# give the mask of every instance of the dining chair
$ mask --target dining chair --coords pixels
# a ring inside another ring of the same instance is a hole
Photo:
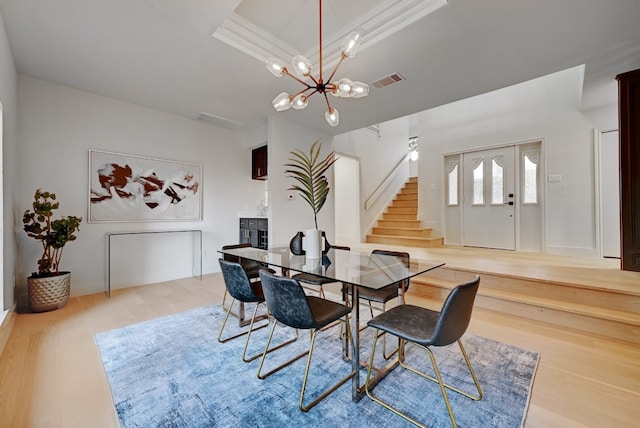
[[[409,290],[410,280],[406,280],[400,281],[379,289],[373,289],[362,287],[358,288],[360,300],[365,300],[368,304],[372,319],[374,316],[374,303],[381,305],[375,309],[381,312],[385,312],[387,303],[392,300],[400,297],[400,303],[405,304],[405,293]],[[392,256],[396,258],[407,267],[410,265],[410,256],[408,252],[404,252],[376,249],[370,253],[375,255]],[[396,348],[391,352],[387,354],[386,347],[386,335],[383,335],[383,355],[387,360],[397,352],[398,348]],[[346,286],[346,292],[342,292],[346,295],[351,295],[351,289]],[[363,329],[367,327],[366,324]]]
[[[241,258],[228,254],[223,254],[223,259],[230,262],[240,263],[245,270],[250,281],[254,281],[259,279],[259,275],[258,273],[260,269],[268,269],[272,272],[276,272],[264,265],[262,265],[255,261]],[[222,245],[222,250],[244,248],[250,248],[252,247],[250,243],[243,243],[239,244]],[[228,293],[225,288],[222,305],[225,310],[227,309],[226,305],[226,301]],[[233,315],[241,319],[243,318],[243,314],[237,314],[232,312]]]
[[[313,407],[353,377],[356,372],[352,371],[306,405],[304,402],[305,393],[316,336],[326,326],[338,320],[342,321],[345,325],[346,331],[350,336],[349,321],[349,314],[351,310],[348,306],[318,297],[306,295],[302,287],[298,281],[292,278],[279,276],[260,270],[260,274],[265,299],[271,315],[277,321],[291,328],[310,330],[310,344],[308,350],[293,357],[266,373],[262,373],[268,349],[274,333],[277,322],[273,324],[258,371],[258,378],[263,379],[280,370],[306,355],[308,356],[298,405],[301,411],[307,412]]]
[[[225,261],[222,257],[219,261],[226,289],[233,299],[228,309],[218,335],[218,342],[225,343],[240,336],[247,335],[242,357],[243,362],[250,362],[262,356],[263,352],[258,353],[250,357],[246,356],[252,332],[268,326],[268,322],[254,328],[255,322],[266,317],[258,318],[258,310],[261,305],[265,303],[261,282],[259,281],[250,281],[246,271],[240,263]],[[249,328],[237,334],[223,339],[223,333],[229,317],[233,304],[235,300],[245,303],[254,303],[255,305]],[[296,340],[298,336],[273,348],[270,352]]]
[[[374,401],[416,425],[425,426],[401,411],[396,407],[374,395],[370,383],[376,345],[381,332],[396,336],[400,339],[400,347],[397,358],[400,366],[439,385],[448,412],[453,426],[457,427],[455,417],[447,395],[446,388],[477,401],[482,399],[483,392],[461,340],[470,322],[472,311],[480,280],[479,274],[470,281],[456,286],[449,294],[444,303],[440,312],[430,310],[425,308],[407,304],[396,306],[370,320],[367,325],[375,329],[374,339],[365,384],[366,394]],[[442,376],[431,348],[451,345],[457,342],[477,390],[477,395],[466,392],[452,385],[443,382]],[[428,352],[436,377],[427,374],[417,368],[407,365],[405,361],[405,347],[408,342]],[[381,379],[379,383],[392,381],[391,375]]]

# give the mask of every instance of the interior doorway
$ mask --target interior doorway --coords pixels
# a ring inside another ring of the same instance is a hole
[[[338,159],[334,165],[334,174],[335,222],[335,240],[337,245],[348,245],[353,242],[360,242],[360,163],[358,159],[342,154],[338,154]]]

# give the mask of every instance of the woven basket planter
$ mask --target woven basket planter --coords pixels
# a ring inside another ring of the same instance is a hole
[[[35,278],[31,277],[27,278],[28,286],[29,308],[34,312],[43,312],[55,310],[63,307],[68,303],[70,292],[70,272],[62,272],[58,275],[49,277]]]

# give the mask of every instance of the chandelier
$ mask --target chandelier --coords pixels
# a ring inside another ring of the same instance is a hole
[[[268,58],[266,62],[267,67],[277,78],[286,75],[292,78],[305,87],[295,94],[283,92],[276,96],[272,102],[276,111],[283,111],[292,107],[296,109],[304,109],[308,104],[308,99],[317,92],[323,95],[327,106],[324,119],[333,127],[339,125],[339,113],[337,109],[331,106],[327,93],[331,93],[333,96],[347,98],[360,98],[368,95],[369,86],[361,82],[354,82],[347,78],[342,78],[334,82],[335,73],[344,59],[354,57],[360,43],[360,34],[354,30],[344,40],[341,46],[341,56],[326,82],[323,78],[322,33],[322,0],[319,0],[319,55],[318,76],[317,80],[312,74],[312,62],[301,55],[296,55],[292,61],[292,67],[295,75],[291,74],[285,62],[276,58]]]

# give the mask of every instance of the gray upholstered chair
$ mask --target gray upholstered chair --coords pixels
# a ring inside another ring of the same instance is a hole
[[[240,263],[244,269],[250,281],[254,281],[259,279],[259,275],[258,273],[260,269],[267,269],[273,273],[276,272],[264,265],[262,265],[253,260],[241,259],[239,257],[227,254],[223,254],[223,259],[226,261]],[[251,243],[238,244],[224,245],[221,250],[243,248],[251,248]],[[243,322],[244,320],[244,308],[242,302],[240,313],[230,313],[238,318]],[[227,310],[226,302],[228,293],[226,289],[225,291],[222,304],[223,309]]]
[[[438,383],[453,426],[457,426],[454,414],[446,392],[447,388],[475,400],[482,400],[483,393],[470,361],[460,339],[466,331],[470,321],[475,298],[479,286],[480,278],[477,274],[471,281],[457,286],[449,294],[440,312],[412,305],[405,304],[394,307],[370,320],[367,325],[375,329],[374,340],[365,385],[366,394],[373,400],[418,426],[424,426],[418,422],[388,403],[373,394],[370,383],[376,345],[381,332],[396,336],[400,339],[400,347],[398,355],[398,359],[400,366],[427,379]],[[473,395],[449,384],[444,383],[431,347],[447,346],[457,342],[477,389],[477,395]],[[428,352],[436,377],[431,376],[416,368],[408,366],[404,360],[404,351],[406,343],[410,343]],[[392,381],[392,377],[388,376],[379,383]]]
[[[227,261],[236,262],[241,264],[245,270],[250,280],[259,279],[259,275],[258,272],[262,266],[258,264],[258,262],[251,260],[242,259],[242,260],[238,257],[227,254],[223,254],[223,259]],[[222,250],[244,248],[251,248],[251,243],[244,243],[240,244],[223,245]]]
[[[374,316],[374,303],[379,304],[378,310],[382,312],[386,311],[386,304],[390,301],[399,297],[403,305],[405,302],[405,293],[409,290],[410,280],[403,280],[380,289],[371,289],[363,287],[359,287],[359,299],[367,302],[369,307],[370,312],[372,319]],[[376,249],[371,252],[374,254],[388,256],[394,256],[408,267],[410,264],[410,257],[409,253],[396,251]],[[383,356],[388,359],[397,351],[396,347],[393,352],[387,353],[386,348],[386,336],[383,334]],[[350,295],[351,289],[346,286],[343,295]],[[367,327],[365,325],[361,330]]]
[[[255,307],[250,321],[249,328],[235,335],[223,339],[223,332],[227,323],[233,305],[233,301],[231,302],[219,332],[218,340],[221,344],[244,335],[247,335],[242,357],[243,362],[249,362],[261,357],[263,353],[258,353],[250,357],[246,355],[252,332],[261,328],[267,327],[268,323],[255,327],[253,326],[257,320],[258,310],[265,301],[260,281],[250,281],[246,271],[240,263],[236,262],[230,262],[223,259],[218,259],[221,269],[225,284],[226,290],[233,299],[245,303],[255,303]],[[269,351],[277,349],[295,340],[293,339],[278,346]]]
[[[349,319],[350,308],[342,304],[313,296],[307,296],[297,280],[272,274],[265,271],[260,271],[260,275],[264,294],[270,314],[277,321],[291,328],[309,330],[311,334],[309,350],[294,357],[266,373],[262,373],[268,349],[277,323],[274,322],[258,371],[258,378],[263,379],[287,366],[306,355],[308,355],[299,401],[299,409],[306,412],[353,377],[354,372],[349,369],[350,373],[314,399],[308,404],[304,404],[305,392],[316,336],[324,327],[338,320],[345,322],[347,334],[350,334]]]

